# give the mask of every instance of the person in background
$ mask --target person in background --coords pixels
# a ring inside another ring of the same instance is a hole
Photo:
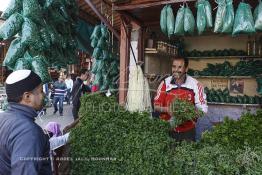
[[[50,147],[48,139],[45,135],[41,127],[35,123],[35,119],[38,115],[37,112],[42,110],[44,96],[43,91],[42,82],[39,76],[30,70],[18,70],[9,75],[6,80],[6,89],[7,99],[9,103],[6,111],[0,114],[0,175],[35,175],[39,174],[44,175],[50,175],[52,174],[49,156]]]
[[[43,91],[45,95],[45,100],[48,100],[49,91],[48,84],[49,83],[45,83],[44,85],[43,83]],[[47,111],[46,106],[48,102],[49,101],[46,101],[46,103],[43,108],[44,114],[45,116],[46,114],[46,109]]]
[[[82,94],[86,92],[86,86],[82,83],[85,81],[90,78],[90,74],[86,69],[82,69],[81,68],[79,77],[77,77],[76,81],[74,83],[72,90],[72,105],[73,103],[72,113],[75,121],[78,117],[78,113],[81,105],[80,100],[80,96],[81,98]]]
[[[67,89],[66,84],[65,85],[64,80],[62,76],[60,76],[58,80],[58,81],[55,82],[53,86],[54,90],[54,97],[53,102],[54,110],[53,114],[57,114],[56,113],[58,110],[57,104],[59,101],[59,112],[60,116],[63,116],[63,102],[65,98]]]
[[[95,84],[94,83],[95,79],[95,75],[93,74],[92,74],[90,82],[91,88],[91,92],[95,92],[99,91],[99,86]]]
[[[208,108],[207,104],[206,97],[203,86],[195,79],[188,75],[187,76],[188,66],[189,62],[187,58],[183,57],[174,58],[172,64],[172,75],[164,79],[159,86],[157,93],[154,99],[154,105],[155,111],[160,112],[160,118],[164,120],[169,121],[173,117],[170,107],[174,99],[178,98],[182,100],[186,100],[190,102],[195,105],[196,109],[207,113]],[[186,140],[195,141],[195,121],[190,120],[178,126],[171,131],[171,136],[178,141]]]
[[[68,141],[69,137],[69,133],[62,135],[62,133],[60,129],[60,124],[59,124],[56,122],[49,122],[45,127],[45,129],[44,129],[47,133],[49,137],[50,147],[50,155],[52,162],[51,160],[52,168],[53,172],[55,172],[55,167],[57,164],[57,162],[55,158],[57,156],[62,156],[58,154],[61,152],[57,149],[65,145]]]
[[[65,82],[67,89],[67,94],[66,98],[67,100],[67,104],[70,105],[71,91],[72,93],[73,84],[73,80],[71,79],[71,75],[69,74],[67,74],[67,76],[65,80]]]

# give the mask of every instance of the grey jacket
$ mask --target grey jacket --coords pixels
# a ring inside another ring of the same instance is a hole
[[[0,113],[0,175],[7,175],[11,174],[14,175],[47,175],[51,174],[51,166],[49,156],[49,142],[48,138],[44,133],[40,126],[39,126],[34,122],[37,112],[33,108],[23,105],[16,103],[10,103],[8,107],[6,112]]]

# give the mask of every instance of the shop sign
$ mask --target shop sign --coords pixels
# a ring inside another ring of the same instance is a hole
[[[222,89],[222,90],[226,88],[228,88],[228,80],[226,79],[215,79],[211,80],[211,88],[218,89]]]

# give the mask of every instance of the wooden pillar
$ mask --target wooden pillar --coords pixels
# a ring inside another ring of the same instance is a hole
[[[144,62],[144,30],[141,26],[139,29],[138,45],[138,62]]]
[[[121,18],[121,22],[120,31],[121,31],[120,38],[120,71],[119,90],[119,104],[123,106],[125,105],[127,92],[128,84],[128,68],[129,64],[130,48],[130,43],[131,31],[129,26],[125,26],[126,24],[125,20],[122,16]]]

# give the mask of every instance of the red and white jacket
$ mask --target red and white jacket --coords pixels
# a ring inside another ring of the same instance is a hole
[[[205,113],[207,113],[208,108],[206,98],[206,94],[204,93],[204,89],[202,85],[195,79],[188,75],[187,74],[185,82],[179,86],[173,82],[173,80],[172,76],[167,77],[164,81],[162,81],[158,88],[157,93],[154,99],[154,104],[162,107],[166,107],[170,106],[170,105],[175,98],[177,98],[191,102],[195,105],[196,108],[204,112]],[[185,132],[194,128],[195,128],[195,122],[191,120],[188,121],[180,125],[175,128],[175,131],[180,132]],[[171,116],[169,114],[165,113],[161,113],[160,118],[167,121],[170,120]]]

